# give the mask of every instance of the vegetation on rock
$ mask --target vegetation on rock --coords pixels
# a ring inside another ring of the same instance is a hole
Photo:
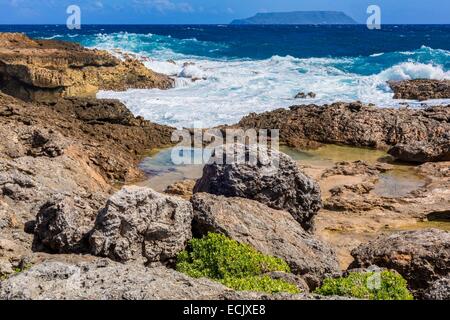
[[[181,252],[178,257],[177,270],[195,278],[206,277],[217,281],[233,289],[240,291],[254,291],[272,293],[284,292],[293,293],[299,293],[299,289],[295,285],[282,280],[275,280],[264,274],[269,272],[278,271],[289,273],[290,269],[286,262],[279,258],[268,256],[261,253],[249,245],[243,244],[219,234],[210,233],[202,239],[192,239],[189,244],[189,250]]]
[[[350,273],[347,277],[343,277],[334,279],[330,278],[326,279],[321,287],[316,289],[315,293],[326,296],[345,296],[363,299],[376,300],[412,300],[413,298],[407,287],[407,282],[402,276],[395,272],[391,271],[383,271],[381,272]]]

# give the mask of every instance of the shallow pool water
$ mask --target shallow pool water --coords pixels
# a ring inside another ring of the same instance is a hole
[[[175,164],[173,160],[173,148],[168,148],[155,151],[141,163],[140,167],[150,178],[141,184],[152,188],[158,191],[164,191],[167,187],[175,182],[188,179],[197,179],[201,177],[202,173],[203,165],[199,164]],[[280,151],[286,153],[299,163],[305,165],[309,165],[326,168],[333,166],[335,162],[344,161],[356,161],[361,160],[370,163],[374,163],[378,161],[390,161],[389,156],[383,151],[335,145],[326,145],[314,150],[300,150],[294,149],[284,146],[280,147]],[[402,197],[422,187],[425,183],[424,178],[416,174],[413,166],[395,164],[394,169],[381,175],[375,187],[375,193],[381,196],[390,197]],[[198,149],[194,149],[189,156],[195,161],[201,162],[201,151]]]

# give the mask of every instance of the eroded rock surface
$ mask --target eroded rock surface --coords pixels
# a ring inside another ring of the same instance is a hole
[[[132,187],[126,187],[111,197],[106,206],[98,215],[94,228],[89,240],[91,251],[94,255],[104,256],[120,262],[136,261],[148,264],[159,262],[166,263],[173,262],[179,252],[185,249],[188,241],[192,238],[191,225],[193,215],[192,206],[189,202],[181,199],[160,194],[148,188]]]
[[[89,203],[77,197],[76,198],[66,197],[60,195],[44,204],[37,215],[34,229],[35,239],[35,250],[48,250],[55,253],[80,253],[87,252],[86,237],[94,222],[97,210],[92,208]]]
[[[429,300],[450,300],[450,276],[447,276],[432,283],[430,287],[424,292],[423,297],[424,299]]]
[[[120,60],[105,51],[87,49],[75,43],[49,40],[33,40],[23,34],[15,33],[0,33],[0,88],[3,92],[28,101],[36,101],[53,99],[63,97],[81,97],[85,96],[94,97],[99,89],[121,91],[131,88],[157,88],[166,89],[173,86],[173,80],[164,75],[158,74],[146,68],[141,62],[132,59]]]
[[[381,108],[358,103],[336,103],[324,106],[310,105],[293,106],[289,110],[281,109],[260,114],[251,114],[240,121],[236,126],[243,128],[280,129],[280,140],[292,147],[300,148],[313,146],[318,143],[330,143],[373,148],[387,150],[400,144],[396,150],[407,147],[410,152],[391,152],[401,160],[408,161],[440,161],[449,160],[448,149],[447,145],[450,138],[448,134],[450,130],[450,107],[434,107],[422,109],[413,109],[403,108],[399,109]],[[428,157],[418,145],[422,145],[428,148],[436,148]]]
[[[163,267],[155,268],[149,268],[139,265],[126,265],[106,260],[101,260],[93,263],[83,263],[73,264],[58,262],[45,262],[8,279],[0,283],[0,299],[5,300],[130,300],[196,299],[217,299],[231,291],[220,284],[204,279],[193,279],[169,269]]]
[[[389,85],[394,92],[394,99],[402,99],[417,100],[421,101],[433,99],[450,99],[450,81],[448,80],[415,79],[417,80],[392,81],[388,81]]]
[[[294,295],[288,294],[276,294],[272,295],[254,292],[236,292],[218,283],[205,279],[194,279],[170,269],[164,267],[148,268],[137,264],[126,265],[108,260],[96,260],[88,262],[71,262],[45,261],[21,273],[0,282],[0,300],[322,300],[350,300],[345,297],[324,297],[307,293]]]
[[[204,192],[229,197],[240,197],[255,200],[275,209],[287,210],[306,230],[311,230],[314,224],[313,219],[321,206],[321,197],[319,187],[315,181],[301,172],[295,161],[285,154],[273,150],[272,157],[264,158],[264,154],[254,164],[249,162],[241,163],[234,161],[230,163],[216,159],[205,165],[202,178],[197,181],[194,189],[194,193]],[[253,146],[245,146],[245,151],[241,154],[248,159],[253,152]],[[225,156],[229,159],[233,159],[234,149],[226,148]]]
[[[311,287],[315,288],[325,276],[330,276],[340,272],[334,251],[329,247],[306,232],[302,228],[288,212],[272,209],[256,201],[239,198],[229,198],[203,193],[196,193],[192,200],[194,211],[193,232],[198,236],[204,235],[210,232],[221,233],[240,242],[250,244],[258,250],[266,254],[282,258],[289,264],[293,273],[303,276]]]
[[[422,141],[414,142],[410,144],[398,144],[393,147],[389,150],[389,154],[393,156],[398,159],[406,160],[410,162],[414,162],[421,163],[432,161],[450,161],[450,132],[447,132],[447,134],[443,136],[443,138],[432,141]]]
[[[422,297],[424,291],[428,290],[432,286],[434,282],[448,276],[450,272],[450,232],[443,231],[435,229],[428,229],[424,230],[399,232],[389,235],[381,236],[375,240],[362,245],[353,251],[352,254],[355,260],[351,267],[368,267],[372,265],[396,270],[407,280],[410,288],[415,291],[415,296]]]

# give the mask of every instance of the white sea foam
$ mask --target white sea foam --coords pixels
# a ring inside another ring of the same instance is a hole
[[[63,35],[62,35],[57,34],[49,37],[45,37],[44,39],[49,40],[60,38],[63,38]]]
[[[387,69],[379,74],[379,78],[386,81],[391,80],[400,80],[423,79],[432,79],[441,80],[450,78],[450,72],[445,72],[442,67],[429,64],[414,63],[410,62],[405,62]]]
[[[238,122],[242,117],[252,112],[262,112],[298,104],[324,104],[339,101],[353,101],[357,100],[383,107],[398,106],[405,101],[393,100],[393,94],[385,81],[422,78],[435,79],[450,79],[450,73],[444,70],[442,66],[413,62],[404,62],[372,75],[363,75],[350,72],[356,58],[316,58],[300,59],[289,56],[283,57],[277,56],[264,60],[252,60],[246,59],[222,60],[199,57],[176,52],[170,47],[152,49],[151,54],[146,53],[135,40],[136,35],[124,33],[115,36],[107,35],[100,35],[103,40],[98,47],[111,50],[117,47],[137,53],[150,56],[144,62],[146,66],[155,71],[172,76],[176,79],[175,88],[168,90],[129,90],[125,92],[101,92],[97,95],[102,98],[117,98],[124,102],[134,114],[139,115],[156,122],[177,127],[192,127],[194,123],[209,127],[222,124],[230,124]],[[314,92],[317,96],[313,99],[293,99],[298,92]],[[450,103],[450,101],[433,101],[432,103]],[[422,51],[435,50],[423,46]],[[448,57],[448,52],[442,51],[444,57]],[[150,34],[144,37],[150,38],[157,37]],[[376,59],[381,55],[373,55],[372,59]]]

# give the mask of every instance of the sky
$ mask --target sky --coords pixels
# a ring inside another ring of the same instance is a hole
[[[258,12],[270,12],[304,10],[334,10],[343,11],[362,24],[366,22],[368,15],[366,11],[368,6],[374,4],[380,6],[382,13],[382,24],[450,24],[450,0],[300,0],[126,0],[0,0],[0,24],[64,24],[68,16],[66,10],[69,5],[77,5],[81,8],[82,16],[81,24],[222,24],[229,23],[234,19],[250,17]]]

